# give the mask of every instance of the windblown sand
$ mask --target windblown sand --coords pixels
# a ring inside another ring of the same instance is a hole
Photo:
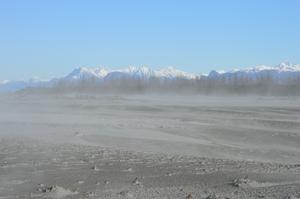
[[[214,97],[192,96],[157,96],[153,95],[135,96],[128,96],[52,95],[45,96],[12,94],[0,97],[0,199],[9,198],[184,198],[300,198],[300,98],[278,97]]]

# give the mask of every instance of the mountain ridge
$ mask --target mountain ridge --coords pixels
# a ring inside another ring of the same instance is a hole
[[[169,67],[157,70],[152,69],[144,66],[138,67],[131,66],[123,69],[109,69],[101,67],[97,68],[80,67],[76,68],[68,74],[62,77],[48,80],[41,80],[37,78],[33,78],[27,81],[8,81],[6,80],[0,81],[0,91],[4,92],[7,91],[17,91],[25,88],[34,87],[51,87],[59,82],[62,83],[79,83],[83,81],[91,81],[98,82],[113,81],[125,79],[142,80],[156,79],[163,81],[169,81],[181,79],[186,80],[193,80],[205,79],[211,81],[219,81],[221,80],[226,83],[238,79],[245,79],[249,82],[255,82],[263,78],[270,79],[276,83],[283,83],[292,79],[296,79],[300,78],[300,65],[284,62],[274,66],[268,66],[262,65],[250,68],[229,70],[230,71],[220,71],[212,70],[208,75],[200,74],[194,74],[179,70],[173,67]]]

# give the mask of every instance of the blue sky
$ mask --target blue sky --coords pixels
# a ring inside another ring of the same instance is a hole
[[[83,66],[95,67],[100,66],[105,66],[113,68],[125,67],[131,65],[139,66],[144,65],[154,68],[159,68],[171,66],[190,72],[207,72],[212,69],[229,69],[235,67],[247,67],[261,64],[274,65],[284,61],[289,61],[293,63],[300,63],[300,0],[228,0],[224,1],[218,0],[180,0],[94,0],[51,0],[45,1],[35,0],[0,0],[0,79],[24,79],[34,76],[39,76],[45,78],[64,75],[76,67]]]

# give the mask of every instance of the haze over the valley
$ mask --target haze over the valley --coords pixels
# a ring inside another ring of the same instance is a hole
[[[0,0],[0,199],[300,199],[300,0],[225,0],[191,0],[185,1],[163,0],[80,0]]]

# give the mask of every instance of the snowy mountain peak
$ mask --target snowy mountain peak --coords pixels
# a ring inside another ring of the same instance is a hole
[[[291,64],[288,62],[282,62],[284,63],[280,63],[277,67],[279,70],[284,71],[293,71],[291,72],[296,71],[300,71],[300,65]]]
[[[65,77],[65,79],[70,80],[86,79],[93,78],[101,78],[105,77],[108,73],[108,71],[106,69],[102,68],[95,68],[79,67],[80,68],[75,68],[72,72]]]
[[[256,72],[270,70],[281,72],[288,71],[296,71],[300,69],[299,66],[291,64],[288,62],[283,62],[279,64],[273,67],[274,66],[270,66],[260,65],[253,68],[248,69],[248,71],[252,71]]]
[[[273,66],[259,65],[254,67],[243,69],[235,69],[227,71],[221,70],[223,71],[211,71],[209,76],[213,76],[225,74],[243,73],[247,74],[258,74],[262,72],[274,72],[278,73],[293,72],[300,72],[300,65],[291,64],[288,62],[283,62],[275,66]]]
[[[182,71],[178,70],[173,67],[167,67],[167,68],[156,71],[156,75],[159,77],[172,78],[181,78],[192,79],[196,77],[196,75],[192,74]]]
[[[137,67],[131,66],[123,70],[120,70],[121,73],[122,71],[128,74],[129,75],[133,75],[134,77],[147,78],[155,76],[155,71],[145,66],[139,67]]]
[[[274,67],[263,66],[257,67],[255,67],[261,70],[259,71],[266,70],[273,70],[279,72],[295,72],[300,71],[300,65],[291,64],[288,62],[284,62]]]

